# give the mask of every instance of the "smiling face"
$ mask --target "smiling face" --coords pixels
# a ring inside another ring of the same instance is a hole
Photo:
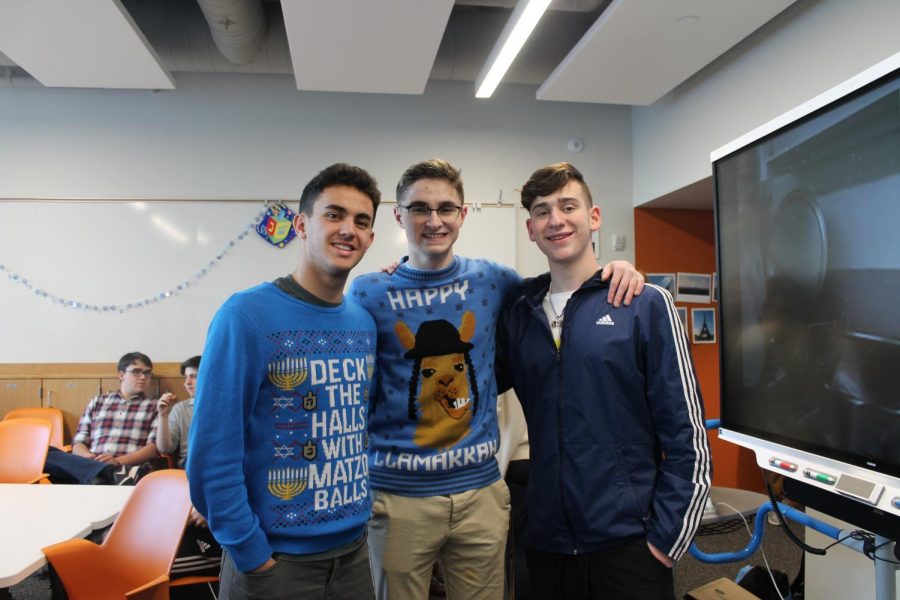
[[[320,298],[329,299],[336,293],[339,297],[347,276],[352,268],[357,265],[374,240],[373,224],[374,220],[373,202],[367,195],[353,187],[335,184],[324,189],[313,204],[311,214],[300,212],[295,216],[294,226],[298,236],[302,239],[301,260],[295,275],[301,286]]]
[[[447,180],[425,178],[414,182],[406,191],[402,198],[398,198],[398,205],[394,210],[396,222],[405,230],[407,239],[410,265],[416,268],[434,270],[446,267],[451,263],[453,256],[452,248],[459,235],[459,231],[467,212],[458,192]],[[426,216],[419,216],[413,213],[423,212],[426,208],[431,209]]]
[[[530,208],[530,216],[526,223],[530,239],[535,242],[551,264],[565,265],[589,262],[593,264],[595,260],[591,243],[591,233],[599,229],[601,224],[600,208],[592,205],[579,182],[572,180],[563,187],[549,195],[536,198]]]

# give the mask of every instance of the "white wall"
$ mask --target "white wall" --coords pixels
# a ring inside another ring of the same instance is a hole
[[[304,183],[322,167],[338,160],[361,164],[377,177],[388,200],[401,170],[416,160],[441,155],[463,168],[468,202],[495,203],[500,194],[507,205],[518,201],[516,190],[536,166],[568,159],[584,170],[604,214],[603,260],[633,257],[633,244],[614,254],[605,236],[622,232],[632,241],[630,112],[628,108],[536,102],[531,86],[503,86],[493,100],[475,101],[471,83],[432,83],[423,96],[354,95],[297,92],[290,77],[235,75],[177,75],[177,90],[160,92],[24,88],[0,89],[0,198],[296,199]],[[0,362],[114,361],[124,352],[139,347],[157,361],[179,361],[201,349],[206,322],[184,329],[184,321],[206,321],[226,291],[283,274],[290,258],[274,261],[224,260],[204,284],[222,288],[214,294],[191,293],[127,315],[84,314],[51,305],[2,278],[0,282]],[[29,222],[27,240],[9,247],[9,235],[0,262],[17,269],[47,291],[96,303],[140,297],[164,290],[195,270],[201,252],[179,254],[154,247],[146,234],[105,222],[102,228],[55,226],[44,230]],[[516,246],[515,265],[526,276],[544,270],[545,261],[526,239],[518,209],[500,209],[518,222],[497,232],[464,226],[462,235],[498,236],[477,242],[487,248]],[[36,258],[35,245],[50,248],[39,255],[66,257],[80,272],[58,278],[59,264]],[[144,278],[121,275],[154,260],[168,262],[173,275],[149,268]],[[109,249],[99,260],[79,261],[83,244]],[[574,156],[566,150],[566,140],[576,135],[585,139],[585,152]],[[67,289],[81,276],[91,285]],[[232,229],[220,222],[222,236]],[[397,234],[379,227],[381,236]],[[200,224],[183,223],[194,232]],[[117,288],[126,282],[127,294]]]
[[[652,106],[633,109],[633,141],[634,205],[638,206],[711,175],[710,152],[900,50],[900,3],[896,0],[801,0]]]

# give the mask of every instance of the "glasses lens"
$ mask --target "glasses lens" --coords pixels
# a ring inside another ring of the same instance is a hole
[[[443,220],[451,220],[457,217],[460,213],[462,207],[454,205],[444,205],[434,209],[422,204],[412,204],[414,205],[404,206],[408,211],[411,216],[417,219],[429,219],[433,211]]]
[[[148,378],[152,377],[152,370],[132,369],[127,372],[130,372],[134,377],[139,378],[143,376]]]

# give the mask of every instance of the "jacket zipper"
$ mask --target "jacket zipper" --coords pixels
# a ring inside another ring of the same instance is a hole
[[[558,472],[563,515],[569,530],[572,543],[572,556],[580,554],[577,546],[576,533],[566,509],[565,495],[563,481],[562,457],[563,453],[562,430],[561,385],[558,385],[556,406],[558,427],[557,436],[559,463]],[[564,333],[568,326],[564,319],[560,335],[560,344],[556,346],[551,329],[539,301],[536,305],[532,304],[531,309],[533,314],[550,334],[550,340],[555,348],[555,361],[557,365],[557,379],[560,384],[562,379],[561,356],[561,350],[563,343]],[[578,290],[569,299],[569,304],[573,301]],[[575,305],[572,305],[572,314],[574,314]],[[548,288],[545,293],[550,293]]]
[[[545,314],[539,303],[530,307],[533,317],[537,319],[549,336],[549,342],[553,346],[555,354],[555,361],[557,365],[557,380],[558,378],[556,409],[558,426],[557,430],[558,458],[559,463],[557,470],[559,477],[559,482],[563,516],[569,529],[573,549],[572,554],[577,556],[578,552],[575,541],[575,533],[568,514],[565,508],[566,501],[562,498],[565,494],[563,485],[562,438],[562,420],[561,397],[560,393],[562,376],[561,361],[561,351],[564,331],[566,327],[564,320],[560,334],[560,342],[557,346]]]
[[[558,379],[557,392],[557,400],[556,404],[558,428],[557,433],[558,453],[560,464],[558,469],[560,490],[562,505],[562,512],[569,530],[572,547],[572,554],[577,556],[579,552],[577,546],[576,534],[571,522],[567,509],[567,501],[565,497],[565,491],[563,477],[564,456],[563,431],[562,386],[563,371],[561,365],[561,351],[568,324],[564,319],[560,332],[560,340],[557,346],[554,339],[553,342],[556,347],[557,379]],[[574,301],[574,293],[568,300],[567,306]],[[575,314],[573,309],[571,314]]]

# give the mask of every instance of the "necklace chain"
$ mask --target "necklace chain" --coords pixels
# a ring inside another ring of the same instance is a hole
[[[555,318],[550,322],[551,328],[559,328],[563,322],[565,311],[565,304],[561,312],[560,310],[558,313],[551,297],[549,293],[548,294],[547,299]]]

